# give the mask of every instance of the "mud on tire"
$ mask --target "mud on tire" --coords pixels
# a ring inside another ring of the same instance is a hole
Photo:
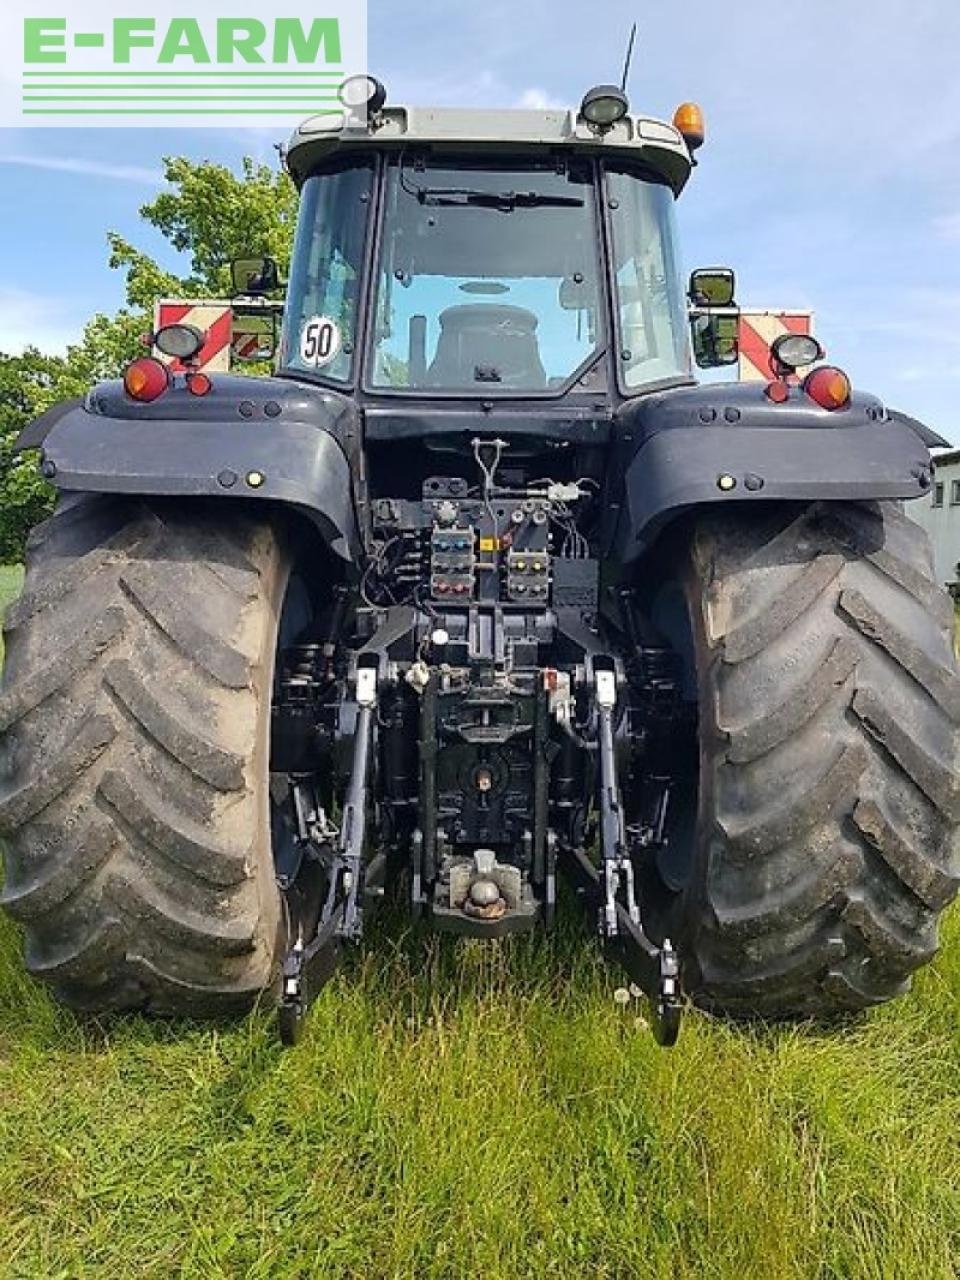
[[[688,598],[698,652],[701,717],[700,842],[694,876],[683,904],[688,962],[687,985],[701,1003],[735,1012],[768,1014],[827,1013],[870,1006],[906,990],[911,974],[937,951],[937,917],[958,891],[957,828],[960,821],[960,685],[953,654],[953,607],[933,578],[926,537],[896,504],[828,504],[704,518],[694,532]]]
[[[0,837],[5,847],[4,907],[25,926],[27,968],[51,984],[65,1002],[83,1009],[143,1008],[158,1012],[206,1014],[245,1008],[273,980],[280,914],[269,840],[268,799],[269,706],[277,617],[288,570],[285,551],[271,526],[230,510],[94,497],[70,498],[31,538],[24,593],[6,615],[6,663],[0,695]]]

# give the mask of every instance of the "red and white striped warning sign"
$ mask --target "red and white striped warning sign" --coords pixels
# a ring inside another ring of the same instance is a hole
[[[739,381],[769,381],[773,376],[770,364],[770,352],[772,344],[778,337],[786,333],[809,334],[813,333],[813,313],[808,311],[790,311],[767,310],[763,311],[744,311],[740,312],[738,341],[739,347]],[[799,376],[803,376],[805,370],[798,370]]]
[[[230,302],[205,300],[195,301],[165,299],[156,303],[154,322],[155,330],[174,323],[182,323],[194,326],[206,335],[206,340],[192,368],[210,372],[228,372],[230,367],[233,310]],[[179,360],[155,350],[153,354],[174,372],[182,372],[185,368]]]
[[[262,338],[258,333],[242,332],[235,337],[232,344],[233,354],[241,360],[255,360],[262,346]]]

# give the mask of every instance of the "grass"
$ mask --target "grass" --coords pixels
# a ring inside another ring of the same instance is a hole
[[[22,579],[22,569],[18,566],[6,566],[0,565],[0,618],[2,618],[3,610],[18,593]],[[3,642],[2,635],[0,635],[0,664],[2,664],[3,654]]]
[[[612,999],[619,978],[598,963],[591,941],[568,914],[557,934],[499,946],[420,937],[387,920],[318,1001],[299,1049],[281,1052],[265,1014],[225,1027],[150,1023],[138,1017],[85,1024],[59,1008],[22,970],[18,932],[4,920],[0,935],[0,1276],[378,1277],[531,1277],[882,1280],[956,1280],[960,1256],[960,914],[948,918],[941,955],[907,998],[842,1027],[743,1028],[692,1014],[674,1051],[658,1050],[643,1026],[643,1004]]]

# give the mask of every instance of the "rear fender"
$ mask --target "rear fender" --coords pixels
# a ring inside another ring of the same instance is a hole
[[[724,504],[784,501],[915,499],[930,493],[933,466],[927,442],[941,439],[905,415],[889,412],[875,398],[857,394],[848,409],[827,413],[794,388],[786,405],[772,404],[759,386],[744,384],[717,384],[659,395],[634,404],[618,425],[625,484],[609,531],[611,552],[625,563],[642,554],[670,520],[691,509]]]
[[[335,554],[347,562],[359,560],[362,539],[354,506],[351,470],[343,444],[343,418],[350,404],[342,398],[277,379],[220,378],[209,396],[193,397],[184,388],[172,390],[150,405],[138,405],[125,396],[119,384],[105,384],[92,392],[84,404],[60,405],[26,429],[17,445],[22,448],[43,446],[42,472],[61,491],[253,500],[291,506],[307,515]]]

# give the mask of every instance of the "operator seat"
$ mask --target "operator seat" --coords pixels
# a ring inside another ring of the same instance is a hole
[[[465,304],[448,308],[439,316],[441,332],[435,356],[427,374],[428,385],[440,388],[469,388],[486,384],[527,389],[546,389],[547,375],[541,360],[537,336],[538,318],[534,313],[521,307],[499,304]]]

